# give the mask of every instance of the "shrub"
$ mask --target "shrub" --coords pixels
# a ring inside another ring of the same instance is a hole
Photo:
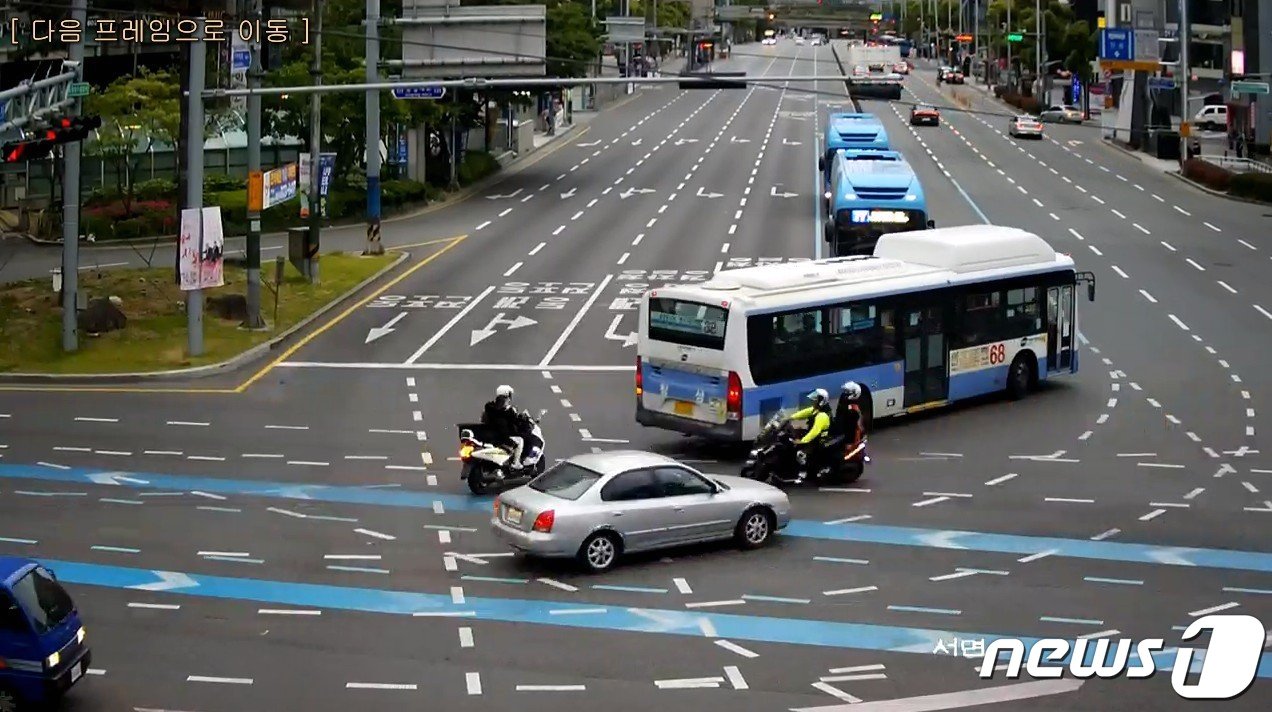
[[[122,240],[139,238],[144,236],[146,226],[144,218],[137,217],[113,223],[113,238]]]
[[[177,184],[173,181],[162,177],[137,183],[134,187],[135,198],[148,200],[159,199],[170,199],[176,198]]]
[[[204,178],[204,192],[220,192],[246,188],[246,180],[237,178],[225,174],[213,173],[207,173]]]
[[[465,154],[457,169],[458,181],[461,186],[468,186],[497,172],[501,168],[498,162],[491,153],[480,151],[471,151]]]
[[[1272,203],[1272,173],[1252,173],[1237,174],[1230,177],[1229,193],[1238,196]]]
[[[1182,172],[1185,177],[1216,190],[1227,191],[1234,175],[1225,169],[1198,158],[1192,158],[1184,162]]]
[[[412,180],[390,180],[382,183],[381,188],[381,198],[383,207],[398,207],[408,203],[418,202],[427,199],[427,187],[422,183]]]

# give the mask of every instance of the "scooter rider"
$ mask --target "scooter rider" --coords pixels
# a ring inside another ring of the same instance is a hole
[[[825,389],[818,388],[807,394],[807,398],[812,401],[811,405],[792,414],[788,420],[811,420],[809,431],[795,444],[806,452],[806,470],[815,473],[820,472],[821,454],[830,438],[830,430],[832,423],[829,396]],[[798,479],[802,482],[806,473],[801,473]]]
[[[485,404],[482,415],[482,424],[489,428],[489,435],[495,444],[508,450],[512,455],[510,462],[514,468],[520,468],[524,439],[520,434],[523,430],[522,416],[513,405],[514,389],[508,385],[500,385],[496,390],[496,399]]]

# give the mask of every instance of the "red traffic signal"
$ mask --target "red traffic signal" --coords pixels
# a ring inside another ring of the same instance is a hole
[[[5,163],[13,163],[41,159],[47,157],[51,152],[55,143],[47,139],[41,139],[32,141],[23,141],[6,143],[0,151],[2,151]]]
[[[83,141],[91,131],[101,126],[101,117],[60,117],[51,122],[52,126],[36,134],[39,138],[21,141],[15,141],[4,144],[0,151],[5,163],[13,163],[40,159],[48,156],[56,145],[74,142]]]

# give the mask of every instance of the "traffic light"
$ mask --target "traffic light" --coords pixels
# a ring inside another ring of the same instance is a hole
[[[50,127],[36,133],[34,138],[30,139],[5,143],[0,149],[5,163],[12,163],[41,159],[49,156],[54,147],[61,144],[82,141],[87,138],[88,134],[101,126],[101,117],[63,117],[53,120]]]

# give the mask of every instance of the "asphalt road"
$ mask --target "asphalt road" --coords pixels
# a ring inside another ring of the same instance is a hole
[[[1268,388],[1259,368],[1272,338],[1266,219],[1257,208],[1215,199],[1099,144],[1097,128],[1048,126],[1048,140],[1024,143],[1004,136],[1007,110],[980,98],[973,113],[957,111],[924,64],[909,79],[902,103],[865,102],[918,171],[939,226],[993,222],[1037,231],[1097,274],[1097,302],[1081,305],[1082,372],[1019,403],[992,399],[880,428],[872,439],[873,468],[854,487],[792,492],[796,521],[771,549],[748,553],[708,546],[639,558],[603,577],[509,556],[488,532],[489,498],[472,498],[458,478],[454,424],[473,418],[498,383],[514,385],[520,405],[550,409],[544,423],[550,458],[596,449],[637,448],[672,453],[708,473],[736,473],[736,452],[634,424],[632,414],[634,299],[653,285],[704,279],[722,268],[818,256],[816,151],[827,111],[847,104],[841,86],[785,86],[782,77],[835,67],[828,47],[739,45],[727,67],[773,77],[754,90],[685,92],[655,87],[594,119],[585,133],[475,199],[398,226],[427,237],[468,236],[262,370],[193,383],[0,392],[0,551],[47,559],[81,603],[100,668],[73,692],[70,710],[394,709],[429,704],[454,709],[790,709],[896,700],[890,710],[950,709],[1139,710],[1180,706],[1164,671],[1149,680],[980,680],[976,646],[999,637],[1163,638],[1174,647],[1184,626],[1208,612],[1246,613],[1272,622],[1272,556],[1265,543],[1272,509],[1272,463],[1259,450]],[[946,106],[941,127],[911,129],[904,118],[914,99]],[[1226,709],[1266,709],[1268,680],[1263,679]],[[412,249],[416,266],[446,245]]]

